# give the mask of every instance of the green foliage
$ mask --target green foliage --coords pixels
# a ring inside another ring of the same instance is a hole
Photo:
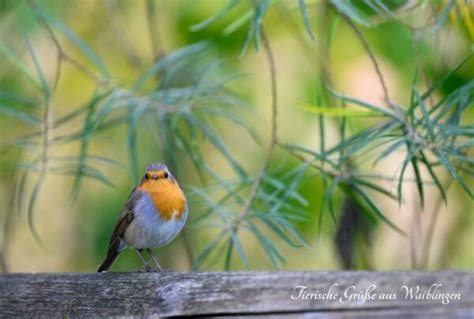
[[[128,83],[123,83],[97,52],[70,27],[44,12],[40,5],[30,0],[29,5],[41,27],[57,51],[56,79],[45,74],[45,63],[28,34],[23,38],[32,66],[25,62],[25,54],[5,41],[0,41],[0,54],[29,81],[25,96],[19,96],[1,88],[0,93],[0,115],[27,124],[29,132],[2,143],[2,155],[15,148],[21,155],[21,161],[12,165],[18,183],[16,208],[27,216],[33,234],[39,238],[34,227],[34,210],[45,180],[49,175],[65,175],[71,177],[70,203],[74,203],[80,192],[83,178],[89,178],[108,186],[114,186],[114,182],[104,173],[104,168],[129,168],[132,181],[137,183],[143,158],[139,140],[142,135],[154,136],[157,142],[155,147],[163,156],[165,161],[180,178],[180,165],[185,158],[200,176],[201,184],[184,186],[190,200],[201,213],[193,216],[192,227],[217,228],[215,235],[193,261],[193,267],[197,269],[218,258],[228,270],[233,264],[233,258],[238,257],[245,270],[252,266],[242,238],[244,232],[251,234],[261,247],[274,267],[280,268],[287,262],[278,242],[293,248],[304,248],[311,245],[297,226],[309,220],[308,201],[300,192],[302,180],[310,177],[324,186],[318,219],[320,231],[326,213],[336,225],[338,217],[334,201],[342,195],[356,205],[370,224],[384,223],[404,237],[405,232],[390,220],[377,201],[379,195],[402,204],[404,183],[415,183],[422,207],[425,201],[427,185],[435,185],[446,203],[446,188],[439,175],[448,173],[472,199],[474,195],[466,180],[474,174],[472,154],[474,126],[462,120],[472,109],[474,98],[474,81],[470,78],[447,90],[445,85],[472,61],[472,53],[423,91],[418,72],[410,88],[410,99],[402,106],[390,100],[387,91],[384,105],[378,105],[337,91],[329,80],[323,76],[314,101],[302,103],[304,113],[317,115],[319,130],[319,149],[278,140],[276,120],[277,102],[275,70],[279,62],[274,57],[264,26],[266,17],[281,1],[260,0],[240,7],[241,1],[229,0],[219,12],[190,27],[190,31],[200,31],[220,21],[238,7],[243,13],[223,29],[224,36],[246,27],[246,36],[242,44],[241,55],[250,54],[249,46],[253,42],[257,53],[267,56],[272,82],[272,138],[265,163],[257,175],[243,166],[227,145],[217,123],[222,121],[242,127],[256,143],[264,145],[251,123],[243,114],[253,112],[238,94],[232,91],[229,84],[242,75],[225,70],[213,54],[212,41],[203,41],[184,46],[159,57]],[[368,0],[364,1],[328,1],[321,5],[363,37],[358,27],[370,28],[383,23],[405,27],[413,34],[416,28],[409,26],[402,15],[408,11],[424,10],[425,4],[407,8],[407,1]],[[94,91],[89,100],[52,121],[50,115],[63,63],[73,67],[91,81]],[[128,166],[95,152],[91,146],[103,133],[126,131],[125,147],[129,156]],[[326,43],[320,44],[326,37],[317,34],[313,17],[315,7],[309,1],[299,0],[297,7],[303,32],[328,52],[337,33],[332,26]],[[363,169],[369,164],[374,166],[400,150],[405,156],[396,177],[387,177]],[[433,33],[439,32],[447,22],[451,10],[458,9],[454,0],[443,6],[437,6],[437,13],[430,25],[424,26]],[[221,176],[208,161],[205,152],[209,146],[224,159],[231,169],[231,178]],[[336,127],[340,135],[336,145],[327,146],[327,127]],[[78,145],[75,156],[56,155],[55,150],[60,146]],[[87,62],[69,54],[59,36],[65,37]],[[368,45],[361,41],[378,73],[378,65]],[[275,165],[278,156],[295,160],[289,165]],[[353,124],[361,119],[376,118],[356,130]],[[386,179],[395,186],[396,193],[378,183]],[[411,180],[405,177],[408,169],[413,169],[415,178]],[[423,179],[423,172],[427,172],[432,181]],[[385,87],[383,75],[379,73],[381,84]]]
[[[323,212],[328,205],[332,220],[337,223],[332,200],[336,197],[335,192],[339,190],[357,204],[367,218],[373,221],[380,220],[404,236],[407,234],[387,218],[368,191],[375,192],[392,199],[397,199],[401,203],[403,197],[402,192],[407,166],[412,165],[422,208],[424,204],[424,188],[427,181],[423,180],[420,169],[424,167],[429,173],[442,196],[446,200],[445,186],[441,182],[429,158],[433,157],[458,182],[472,199],[473,194],[462,177],[457,173],[461,167],[472,166],[472,160],[467,156],[471,127],[467,126],[465,131],[456,131],[456,136],[444,137],[447,123],[453,123],[458,128],[463,114],[473,102],[472,90],[473,80],[469,81],[450,93],[463,92],[462,104],[457,104],[461,100],[448,104],[443,100],[429,108],[426,103],[437,94],[443,94],[438,90],[446,80],[471,58],[471,53],[466,59],[442,78],[434,82],[426,92],[420,94],[417,89],[418,84],[416,78],[412,88],[412,97],[406,106],[397,105],[387,100],[389,107],[374,104],[337,92],[326,83],[324,90],[345,105],[356,105],[368,110],[363,111],[350,107],[321,106],[321,101],[326,100],[319,95],[317,106],[305,102],[302,110],[319,115],[321,146],[320,152],[297,145],[280,145],[291,154],[302,160],[301,175],[309,167],[323,174],[324,192],[319,222],[321,228]],[[292,246],[298,246],[306,241],[298,234],[294,243],[285,233],[299,234],[291,227],[291,223],[285,223],[282,230],[269,223],[285,213],[279,210],[290,196],[285,193],[274,197],[265,195],[263,201],[269,205],[261,210],[256,202],[247,217],[247,222],[242,226],[254,234],[275,267],[279,267],[284,262],[284,258],[272,242],[259,229],[252,221],[252,217],[256,216],[284,242]],[[334,11],[351,21],[369,28],[380,20],[397,20],[396,12],[405,2],[364,1],[362,7],[359,2],[345,1],[331,1]],[[396,195],[376,183],[381,176],[359,172],[357,168],[361,156],[375,149],[380,154],[374,157],[373,164],[377,164],[395,151],[400,151],[404,146],[406,150],[406,157],[402,162],[399,176],[392,180],[398,182]],[[256,49],[259,50],[261,20],[268,8],[268,4],[261,0],[255,7],[242,52],[245,52],[253,35]],[[330,149],[325,149],[324,125],[326,116],[341,118],[341,142]],[[374,117],[380,117],[382,123],[366,128],[359,132],[346,136],[345,122],[356,117]],[[311,38],[315,39],[311,26],[305,1],[300,1],[299,5],[305,28]],[[440,13],[433,28],[436,33],[454,4],[451,1]],[[227,218],[231,223],[229,244],[225,265],[229,265],[230,255],[235,243],[233,239],[235,233],[231,218]],[[297,175],[284,182],[288,191],[295,192],[301,176]],[[200,262],[212,251],[217,242],[213,240],[199,257]],[[206,22],[211,23],[222,17],[231,6],[226,9]],[[239,254],[247,267],[246,259],[239,244]],[[221,232],[216,240],[225,240]],[[460,144],[455,144],[455,139],[462,140]],[[296,206],[289,210],[298,211]],[[377,69],[377,62],[373,61]]]

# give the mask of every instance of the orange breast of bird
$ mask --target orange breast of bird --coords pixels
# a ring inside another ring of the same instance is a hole
[[[161,218],[167,221],[174,217],[178,219],[181,219],[185,210],[186,204],[186,200],[183,192],[175,181],[166,180],[164,181],[145,181],[139,186],[139,190],[146,192],[149,194],[156,209]]]

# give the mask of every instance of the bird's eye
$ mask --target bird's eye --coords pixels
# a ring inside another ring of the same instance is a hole
[[[169,176],[169,173],[167,172],[165,172],[164,175],[163,175],[166,180]]]
[[[147,174],[146,173],[144,177],[147,181],[149,179],[149,175]]]

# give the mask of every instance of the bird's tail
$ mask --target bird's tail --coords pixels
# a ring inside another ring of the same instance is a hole
[[[98,272],[102,272],[108,270],[111,265],[118,255],[120,253],[116,250],[114,249],[109,251],[106,257],[102,263],[99,267],[97,271]]]

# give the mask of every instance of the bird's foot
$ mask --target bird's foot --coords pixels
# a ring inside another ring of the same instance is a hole
[[[143,269],[135,269],[131,272],[136,273],[142,273],[146,271]]]
[[[173,270],[162,268],[157,268],[152,271],[162,273],[170,272]]]
[[[142,269],[136,269],[132,272],[139,273],[154,272],[156,271],[151,267],[147,265],[144,265],[146,266]]]

